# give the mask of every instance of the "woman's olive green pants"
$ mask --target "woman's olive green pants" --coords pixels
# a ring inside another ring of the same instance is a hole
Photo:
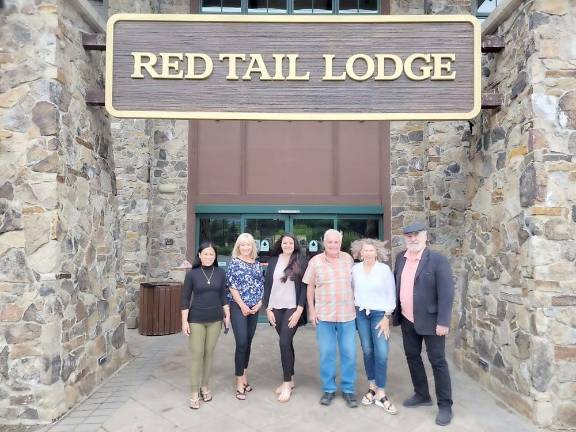
[[[190,332],[189,341],[191,356],[191,366],[190,370],[191,390],[192,393],[198,393],[201,386],[208,386],[212,368],[214,350],[221,331],[221,321],[207,323],[190,323]]]

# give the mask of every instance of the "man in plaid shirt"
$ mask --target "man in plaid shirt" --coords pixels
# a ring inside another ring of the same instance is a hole
[[[342,395],[348,407],[353,408],[358,406],[355,394],[356,371],[355,320],[356,314],[355,310],[353,290],[351,282],[351,272],[354,262],[350,255],[340,250],[342,245],[342,234],[336,230],[330,229],[324,233],[324,252],[317,255],[311,259],[302,281],[308,285],[307,294],[309,317],[310,322],[317,328],[317,341],[320,353],[320,373],[323,394],[320,400],[321,405],[330,405],[335,396],[337,388],[336,379],[336,352],[337,346],[340,354],[341,376],[341,387]]]

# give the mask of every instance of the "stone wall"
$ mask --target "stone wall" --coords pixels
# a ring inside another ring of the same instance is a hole
[[[4,423],[46,422],[57,418],[127,360],[124,336],[124,294],[122,280],[117,280],[121,251],[118,246],[119,231],[113,158],[108,120],[102,109],[88,109],[83,101],[86,89],[103,86],[103,61],[101,53],[88,54],[81,46],[81,32],[91,30],[70,2],[49,0],[40,4],[23,0],[16,0],[7,5],[1,18],[0,44],[4,49],[0,56],[0,373],[0,417]]]
[[[537,0],[519,7],[497,31],[506,38],[506,47],[503,52],[485,57],[485,89],[498,91],[505,97],[502,109],[484,112],[473,125],[477,133],[469,155],[470,174],[467,182],[472,204],[465,217],[464,253],[466,270],[464,288],[461,294],[462,313],[456,351],[457,362],[470,374],[497,394],[510,405],[542,426],[555,430],[574,430],[576,426],[576,323],[574,312],[576,304],[576,241],[576,186],[576,76],[573,71],[576,60],[576,4],[567,0],[547,1]]]

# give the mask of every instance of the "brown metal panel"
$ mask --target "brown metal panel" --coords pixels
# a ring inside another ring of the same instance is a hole
[[[370,122],[341,122],[339,126],[338,145],[338,189],[340,195],[370,194],[381,195],[380,172],[381,165],[380,152],[380,128],[378,123]]]
[[[246,196],[269,195],[296,195],[303,197],[314,195],[332,195],[332,178],[333,174],[332,163],[333,154],[332,143],[332,131],[330,122],[247,122],[246,163]]]
[[[198,162],[195,169],[197,196],[207,195],[229,194],[238,195],[242,192],[241,184],[242,158],[241,138],[242,124],[238,121],[199,121],[198,126],[197,151]]]

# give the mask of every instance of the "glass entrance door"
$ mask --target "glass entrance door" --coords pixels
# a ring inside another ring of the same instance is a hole
[[[342,250],[349,251],[351,242],[360,238],[382,238],[381,215],[313,214],[197,214],[197,244],[207,240],[213,241],[219,249],[219,264],[225,267],[230,259],[232,250],[237,236],[243,232],[249,232],[254,236],[259,250],[258,255],[258,260],[263,263],[267,263],[270,257],[270,253],[274,244],[284,232],[292,232],[296,237],[302,252],[308,259],[323,251],[323,235],[326,230],[332,228],[339,230],[343,233],[343,241]]]
[[[288,228],[288,218],[284,215],[248,215],[243,217],[244,221],[244,232],[251,233],[255,240],[258,250],[258,261],[262,263],[267,263],[270,257],[270,253],[274,244]]]

